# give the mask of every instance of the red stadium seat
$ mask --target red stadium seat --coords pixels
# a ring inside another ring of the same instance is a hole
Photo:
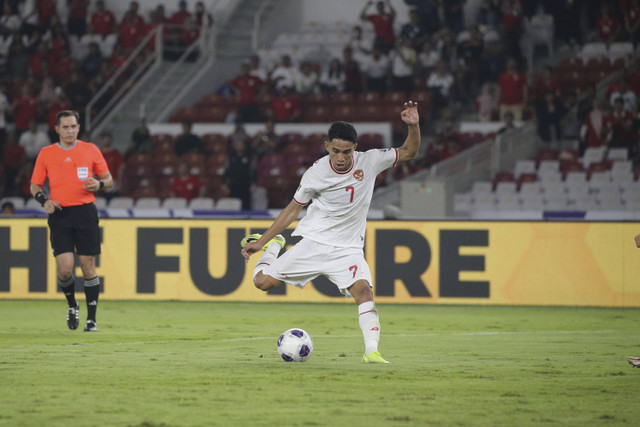
[[[384,104],[377,102],[375,103],[363,103],[357,106],[356,115],[357,121],[364,122],[377,122],[382,119]]]
[[[305,108],[304,113],[304,121],[308,123],[324,123],[329,122],[329,108],[323,105],[314,105],[309,107]]]
[[[358,105],[362,105],[366,103],[377,103],[381,101],[382,100],[380,94],[377,92],[364,92],[359,96],[358,101]]]
[[[212,133],[208,134],[203,134],[202,139],[205,152],[209,154],[215,154],[222,153],[227,154],[228,150],[228,143],[226,138],[224,135],[216,133]]]
[[[335,104],[353,104],[355,101],[355,97],[353,93],[347,92],[339,92],[341,93],[336,93],[331,99],[332,103]]]

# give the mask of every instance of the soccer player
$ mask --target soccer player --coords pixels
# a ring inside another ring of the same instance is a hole
[[[264,250],[254,270],[253,281],[258,289],[266,291],[284,282],[302,288],[310,281],[320,275],[328,277],[344,295],[353,297],[358,307],[359,324],[364,337],[365,351],[363,363],[389,363],[379,353],[380,325],[378,312],[373,299],[371,274],[363,253],[367,214],[372,198],[376,175],[398,163],[416,158],[420,144],[419,116],[416,102],[407,101],[400,117],[408,126],[408,136],[401,147],[390,149],[376,149],[363,152],[357,152],[357,132],[352,125],[342,121],[331,124],[325,146],[329,155],[320,159],[306,171],[291,202],[279,215],[263,235],[255,234],[245,237],[242,241],[242,255],[248,260],[253,253]],[[304,237],[299,243],[279,257],[279,252],[285,245],[285,239],[279,234],[293,222],[304,206],[309,206],[306,216],[301,220],[293,234]]]
[[[84,289],[88,313],[84,332],[97,331],[96,314],[100,282],[95,270],[95,256],[100,254],[100,234],[97,209],[94,204],[96,191],[113,187],[113,181],[105,160],[97,146],[77,139],[80,128],[78,112],[66,110],[57,113],[55,130],[59,134],[60,142],[41,149],[37,157],[31,181],[30,192],[49,214],[48,223],[50,230],[50,239],[57,266],[57,283],[64,293],[68,303],[67,318],[67,326],[73,330],[79,326],[79,307],[75,298],[73,270],[75,263],[75,251],[77,253],[84,279]],[[49,179],[50,199],[44,194],[42,188],[47,178]]]

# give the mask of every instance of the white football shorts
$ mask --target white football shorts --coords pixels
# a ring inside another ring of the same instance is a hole
[[[352,297],[347,289],[357,281],[362,279],[367,281],[371,289],[372,281],[370,270],[361,248],[347,248],[328,245],[316,242],[309,239],[303,238],[300,242],[276,259],[273,263],[262,270],[263,273],[299,288],[304,288],[308,282],[323,274],[338,287],[341,293],[346,296]]]

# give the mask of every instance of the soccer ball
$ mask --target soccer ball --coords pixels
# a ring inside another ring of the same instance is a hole
[[[284,332],[279,338],[277,342],[277,350],[282,359],[287,362],[302,362],[307,360],[311,355],[313,351],[313,342],[309,334],[303,330],[298,328],[293,328]]]

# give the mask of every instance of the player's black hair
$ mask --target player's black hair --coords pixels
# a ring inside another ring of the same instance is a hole
[[[339,139],[349,141],[356,143],[357,141],[357,133],[355,128],[351,124],[341,121],[332,124],[328,132],[328,141],[332,141],[334,139]]]
[[[60,125],[61,118],[66,117],[75,117],[78,124],[80,121],[79,115],[76,111],[70,110],[65,110],[58,112],[56,115],[56,125]]]

